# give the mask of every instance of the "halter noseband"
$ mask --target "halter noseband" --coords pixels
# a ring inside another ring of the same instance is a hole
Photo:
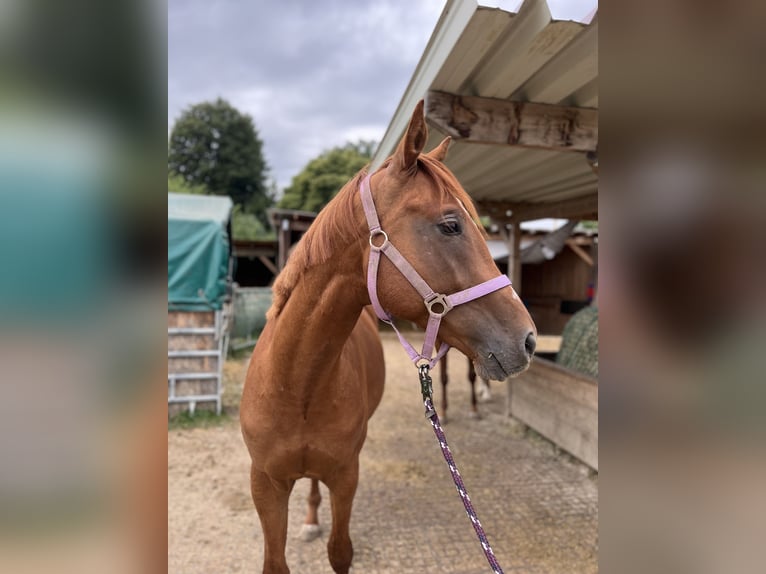
[[[436,293],[392,244],[385,231],[381,228],[370,189],[370,173],[360,183],[360,192],[362,203],[370,232],[370,251],[367,282],[368,290],[372,305],[378,318],[393,327],[402,345],[413,362],[417,364],[425,360],[431,369],[449,349],[449,345],[443,342],[435,357],[431,358],[442,317],[453,308],[512,284],[507,275],[501,275],[467,289],[448,295]],[[418,353],[402,335],[393,323],[393,319],[383,308],[377,296],[377,277],[381,252],[384,253],[422,297],[429,314],[422,351]],[[382,241],[380,245],[376,245],[376,241]]]

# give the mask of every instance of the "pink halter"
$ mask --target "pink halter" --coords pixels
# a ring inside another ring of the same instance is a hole
[[[392,326],[405,350],[413,362],[426,361],[431,369],[449,349],[449,345],[443,342],[435,357],[431,358],[442,317],[454,307],[474,300],[511,284],[510,279],[503,274],[462,291],[449,295],[435,293],[411,265],[391,243],[386,232],[382,230],[376,211],[370,188],[371,173],[362,180],[360,187],[361,199],[370,231],[369,242],[371,246],[368,267],[368,290],[372,305],[379,319]],[[377,295],[377,276],[381,252],[385,254],[422,297],[429,315],[422,351],[418,353],[393,324],[393,319],[382,307]],[[378,246],[373,242],[379,235],[383,242]]]

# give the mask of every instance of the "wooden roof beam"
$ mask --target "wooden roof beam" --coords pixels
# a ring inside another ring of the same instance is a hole
[[[481,212],[485,213],[498,222],[526,221],[545,218],[581,219],[598,220],[598,193],[590,195],[551,203],[514,202],[492,201],[476,201],[477,206]]]
[[[560,151],[595,152],[598,144],[598,110],[594,109],[504,100],[473,96],[462,96],[433,90],[428,92],[426,100],[426,119],[430,125],[451,136],[457,141],[517,146]]]

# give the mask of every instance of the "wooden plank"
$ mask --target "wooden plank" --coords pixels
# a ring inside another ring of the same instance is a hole
[[[312,222],[297,221],[289,220],[290,229],[294,231],[306,232],[311,227]]]
[[[598,471],[598,386],[596,380],[567,369],[541,358],[536,358],[528,371],[512,381],[511,414],[556,444]]]
[[[215,325],[215,311],[168,311],[168,328],[174,328],[197,327],[207,327]]]
[[[259,261],[276,276],[279,272],[278,268],[266,257],[261,255],[262,256],[258,256]]]
[[[280,224],[278,234],[278,267],[280,270],[284,268],[288,257],[291,240],[291,234],[288,220],[283,219]]]
[[[520,221],[514,220],[509,231],[511,238],[509,246],[509,268],[508,272],[514,289],[520,296],[522,291],[522,279],[521,247],[521,239],[522,231],[520,227]]]
[[[197,335],[191,334],[189,335],[169,335],[167,344],[169,350],[177,351],[192,350],[212,350],[218,348],[218,343],[214,335]]]
[[[595,152],[598,144],[598,109],[583,108],[496,99],[474,96],[463,96],[437,91],[429,91],[426,100],[426,119],[433,126],[457,140],[476,143],[508,145],[560,151]]]
[[[277,252],[277,244],[276,240],[272,241],[232,240],[232,255],[235,257],[243,257],[252,258],[260,256],[271,257],[275,257]]]
[[[499,223],[509,222],[513,220],[526,221],[544,218],[556,218],[594,220],[598,220],[598,193],[593,193],[585,196],[554,202],[531,202],[477,201],[476,204],[480,211],[488,215]]]
[[[556,353],[560,350],[562,337],[558,335],[538,335],[536,345],[536,353]]]
[[[564,243],[575,253],[587,264],[591,267],[594,267],[594,262],[588,253],[575,242],[569,239]]]

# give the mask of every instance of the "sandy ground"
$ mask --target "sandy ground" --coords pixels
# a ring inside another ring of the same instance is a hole
[[[597,476],[504,416],[505,384],[492,383],[493,401],[481,405],[482,419],[470,418],[465,358],[453,350],[450,365],[450,422],[444,429],[476,510],[505,573],[597,573],[598,532]],[[423,415],[416,372],[392,335],[383,334],[388,374],[382,404],[370,422],[368,438],[361,456],[361,475],[350,528],[355,551],[354,571],[374,574],[439,573],[480,574],[490,571],[454,487],[431,428]],[[249,458],[240,435],[236,411],[247,364],[245,359],[227,362],[224,402],[232,420],[214,428],[170,431],[168,441],[169,573],[202,574],[262,571],[262,532],[249,495]],[[293,574],[333,573],[325,554],[329,522],[329,495],[323,484],[320,510],[321,538],[305,544],[296,537],[304,516],[309,480],[298,481],[290,501],[287,560]]]

